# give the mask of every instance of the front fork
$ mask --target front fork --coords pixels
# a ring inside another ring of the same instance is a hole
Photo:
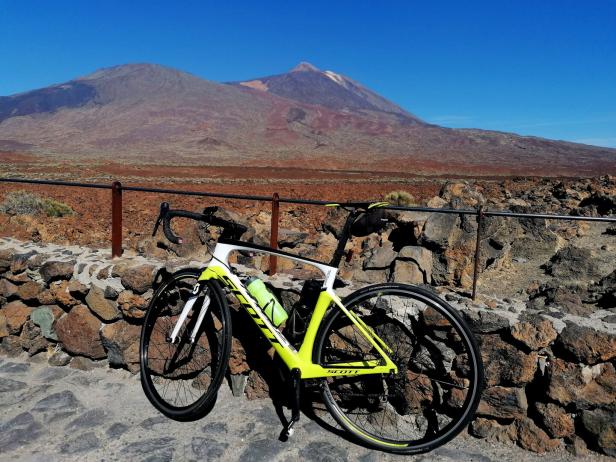
[[[198,282],[193,286],[192,295],[187,301],[178,319],[170,336],[167,340],[171,343],[174,344],[178,338],[179,333],[190,312],[193,308],[200,296],[199,294],[202,289],[202,282]],[[211,302],[210,293],[206,293],[196,322],[190,336],[190,343],[193,344],[200,327]]]

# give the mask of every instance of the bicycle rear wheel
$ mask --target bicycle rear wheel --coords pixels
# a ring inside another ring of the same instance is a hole
[[[343,302],[392,349],[388,354],[398,368],[397,374],[383,375],[338,376],[325,379],[323,383],[322,396],[328,411],[340,425],[364,443],[382,450],[408,454],[429,451],[449,441],[465,428],[477,407],[483,382],[483,367],[478,348],[470,330],[457,312],[445,302],[426,290],[402,284],[382,284],[365,288],[350,295]],[[349,361],[382,359],[378,353],[345,314],[339,309],[333,307],[325,318],[315,343],[314,360],[324,367]]]
[[[214,404],[218,390],[227,368],[231,344],[231,321],[228,305],[224,294],[215,280],[197,283],[200,271],[189,269],[174,273],[158,288],[147,311],[142,329],[140,348],[141,381],[144,392],[152,404],[165,415],[175,420],[184,421],[195,420],[206,414]],[[194,304],[180,330],[175,342],[171,343],[171,335],[183,309],[189,300]],[[207,296],[210,301],[194,342],[189,341]]]

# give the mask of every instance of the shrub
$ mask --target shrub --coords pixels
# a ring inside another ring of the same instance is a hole
[[[61,217],[70,215],[74,214],[72,208],[66,204],[52,199],[43,199],[43,210],[48,216],[53,217]]]
[[[44,213],[48,216],[53,217],[60,217],[74,214],[73,211],[68,205],[52,199],[44,198],[29,192],[20,190],[8,193],[5,197],[4,201],[0,204],[0,213],[4,213],[10,215],[33,215],[39,213]]]
[[[410,206],[414,204],[415,200],[413,196],[409,193],[405,191],[392,191],[385,196],[384,200],[388,202],[392,205],[401,206]]]

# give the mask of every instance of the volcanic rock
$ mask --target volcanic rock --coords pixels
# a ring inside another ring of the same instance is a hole
[[[540,421],[542,425],[547,431],[552,438],[560,438],[572,436],[575,431],[574,421],[571,415],[558,405],[551,403],[542,403],[538,402],[535,406],[536,410],[540,417]]]
[[[6,304],[2,309],[1,313],[4,315],[9,333],[18,335],[30,314],[32,309],[28,307],[22,302],[17,300]]]
[[[527,354],[510,344],[502,340],[499,335],[492,334],[480,336],[480,346],[483,362],[485,366],[485,373],[486,381],[488,386],[501,385],[523,385],[531,381],[534,377],[537,366],[538,355],[535,351]]]
[[[558,334],[549,320],[540,318],[529,321],[524,321],[514,324],[511,329],[511,333],[512,337],[525,345],[531,350],[539,350],[546,347],[557,338]]]
[[[40,270],[40,273],[45,282],[49,283],[52,281],[60,279],[70,279],[73,274],[75,263],[75,261],[62,262],[58,261],[49,261],[44,263]]]
[[[547,394],[551,399],[564,406],[572,405],[578,409],[587,409],[593,407],[614,407],[616,400],[616,373],[613,364],[609,363],[598,364],[590,367],[567,362],[555,357],[551,362],[548,372]]]
[[[56,321],[55,326],[59,341],[63,344],[65,349],[71,353],[85,356],[95,359],[100,359],[105,357],[105,351],[103,347],[99,332],[102,323],[94,316],[86,306],[82,305],[78,305],[72,309],[69,313]]]
[[[552,439],[529,418],[525,417],[517,422],[518,444],[525,449],[538,453],[542,453],[555,450],[560,446],[561,442],[556,439]]]
[[[601,362],[608,361],[616,357],[616,334],[599,331],[590,327],[582,326],[572,322],[568,321],[565,328],[563,329],[557,342],[557,346],[563,349],[569,357],[575,358],[577,361],[592,365]]]
[[[92,311],[105,321],[112,321],[119,318],[120,312],[118,309],[117,302],[107,299],[102,289],[96,286],[92,286],[85,299],[88,306]]]
[[[138,326],[132,325],[121,319],[120,321],[104,326],[101,332],[102,343],[107,351],[108,359],[111,366],[127,366],[133,373],[139,370],[139,344],[141,328]]]
[[[154,274],[155,266],[146,264],[131,268],[123,272],[121,279],[122,284],[127,288],[138,294],[142,294],[152,287],[152,283]]]
[[[511,388],[498,386],[488,388],[483,391],[481,400],[477,412],[478,415],[487,416],[499,419],[520,419],[526,416],[528,404],[526,395],[523,388]]]

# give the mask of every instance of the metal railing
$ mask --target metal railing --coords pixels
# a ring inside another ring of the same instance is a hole
[[[330,201],[287,198],[282,198],[275,192],[270,196],[264,196],[205,192],[160,188],[152,188],[136,186],[124,186],[119,181],[115,181],[110,184],[25,179],[17,178],[0,178],[0,183],[13,183],[83,188],[106,189],[111,190],[111,212],[112,217],[111,238],[111,252],[113,258],[121,256],[123,251],[122,246],[122,217],[123,191],[182,195],[252,201],[258,201],[271,202],[270,244],[272,248],[278,248],[279,207],[280,203],[307,205],[324,205],[339,202],[334,200]],[[481,206],[475,209],[464,209],[436,208],[413,206],[395,206],[391,205],[383,208],[391,210],[477,216],[478,223],[474,258],[474,264],[472,294],[473,301],[477,293],[477,283],[480,271],[481,244],[485,217],[498,217],[598,222],[616,223],[616,217],[594,217],[536,213],[523,213],[504,211],[490,211]],[[277,258],[272,255],[269,262],[270,266],[269,271],[270,275],[276,274]]]

